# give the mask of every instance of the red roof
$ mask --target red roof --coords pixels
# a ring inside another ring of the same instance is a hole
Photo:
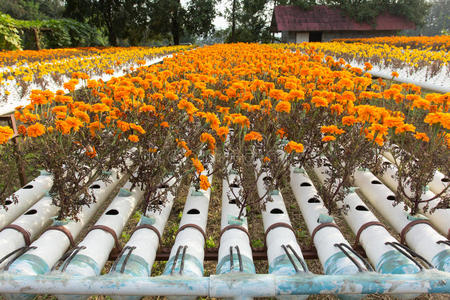
[[[375,30],[379,31],[384,30],[394,30],[415,29],[415,24],[402,17],[393,15],[388,13],[384,13],[376,17],[374,25],[363,23],[359,23],[344,15],[341,9],[324,6],[317,6],[313,7],[309,10],[304,10],[297,6],[276,6],[274,12],[272,22],[272,31],[276,32],[285,31],[370,31]]]

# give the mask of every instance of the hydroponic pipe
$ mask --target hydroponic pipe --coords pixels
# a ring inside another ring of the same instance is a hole
[[[356,244],[360,243],[364,249],[369,259],[375,267],[376,271],[383,273],[403,274],[404,273],[417,273],[420,269],[416,264],[396,249],[389,245],[391,243],[397,243],[396,239],[390,235],[386,229],[358,196],[353,189],[343,199],[341,208],[343,211],[342,215],[356,236]],[[328,167],[322,166],[315,169],[321,180],[326,180],[330,177],[327,174]]]
[[[317,191],[303,168],[291,166],[290,171],[290,184],[307,226],[309,233],[316,248],[319,259],[323,267],[325,274],[331,275],[342,274],[361,274],[366,268],[363,261],[352,252],[350,245],[340,231],[324,205],[322,200],[318,195]],[[352,296],[352,299],[358,299],[363,296]],[[348,299],[348,296],[340,296],[340,298]]]
[[[0,260],[4,260],[0,264],[0,270],[11,260],[20,254],[20,249],[26,250],[23,248],[29,245],[38,235],[45,228],[51,224],[51,217],[55,216],[58,212],[59,208],[52,204],[52,198],[48,196],[44,196],[43,198],[33,205],[30,209],[8,226],[3,228],[0,232]]]
[[[395,294],[450,293],[450,273],[436,270],[425,270],[417,274],[382,274],[370,272],[347,275],[327,275],[305,274],[301,276],[292,276],[269,274],[252,274],[238,273],[218,275],[212,275],[208,277],[172,276],[145,277],[115,276],[110,275],[87,277],[67,276],[63,274],[41,275],[33,276],[4,273],[0,273],[0,292],[11,294],[15,293],[46,294],[56,295],[65,294],[97,295],[172,296],[183,296],[188,295],[194,297],[198,296],[215,298],[246,297],[274,297],[291,295],[326,294]]]
[[[265,209],[261,210],[265,235],[265,245],[267,248],[267,255],[270,274],[285,275],[295,275],[302,276],[309,273],[306,263],[303,257],[301,249],[297,242],[295,234],[295,230],[292,226],[290,220],[281,192],[278,190],[268,190],[265,182],[272,180],[268,172],[262,172],[257,181],[257,188],[258,196],[263,199],[265,205]],[[261,169],[261,162],[257,160],[256,170]],[[306,297],[298,296],[294,299],[306,299]],[[277,297],[280,299],[285,299],[285,297]]]
[[[137,187],[131,191],[132,184],[127,182],[102,215],[81,242],[76,246],[79,250],[76,254],[69,256],[63,263],[59,270],[69,275],[76,276],[94,276],[99,275],[107,261],[112,250],[120,251],[119,238],[126,223],[137,205],[143,196],[143,191]],[[82,299],[86,297],[74,295],[60,297],[61,300],[78,299]]]
[[[216,274],[223,274],[241,272],[254,275],[255,271],[249,237],[247,219],[245,215],[246,209],[240,219],[239,217],[240,209],[237,202],[240,198],[240,193],[242,189],[240,185],[240,176],[236,171],[229,169],[229,181],[223,178],[222,185],[222,201],[221,230],[220,245],[218,253],[218,263],[216,269]]]
[[[428,186],[433,193],[438,194],[442,192],[449,183],[450,182],[450,178],[446,178],[443,173],[439,172],[441,171],[436,170],[432,180],[431,181],[428,185]],[[395,164],[395,160],[391,152],[384,152],[383,155],[386,158],[392,163]],[[450,189],[446,189],[448,190],[444,193],[447,195],[450,195]],[[400,148],[396,145],[393,145],[393,148]]]
[[[442,234],[448,238],[450,238],[450,209],[437,209],[431,213],[430,210],[436,206],[441,200],[441,198],[436,198],[428,203],[429,209],[424,213]],[[396,191],[398,187],[398,183],[395,178],[397,171],[397,169],[393,163],[382,157],[383,161],[383,164],[388,165],[385,171],[380,178],[391,190]],[[436,195],[429,190],[425,189],[421,197],[422,200],[426,200],[434,198]],[[404,186],[405,192],[410,195],[413,194],[408,186]],[[422,212],[427,203],[420,203],[419,208]]]
[[[159,210],[148,209],[145,214],[140,220],[129,240],[124,247],[122,251],[122,255],[117,258],[110,271],[110,274],[121,274],[134,277],[150,277],[151,271],[165,226],[170,214],[175,196],[170,191],[166,195],[167,200]],[[167,184],[159,187],[158,190],[169,188],[177,182],[173,177]],[[130,300],[140,298],[138,297],[120,297],[116,296],[112,299],[126,299]]]
[[[182,275],[198,277],[203,277],[204,246],[206,241],[206,227],[211,190],[209,187],[206,191],[200,189],[198,190],[191,184],[185,204],[177,235],[164,271],[163,275]],[[202,174],[207,175],[208,170],[212,170],[212,166],[208,164]],[[209,182],[213,181],[211,176],[208,177]]]
[[[51,269],[68,249],[71,246],[75,246],[74,242],[83,228],[90,220],[94,216],[98,209],[115,187],[119,181],[119,177],[116,171],[112,171],[106,182],[99,180],[95,181],[90,187],[95,198],[96,202],[89,205],[84,205],[78,215],[79,221],[54,222],[55,224],[44,232],[39,238],[30,245],[32,248],[12,262],[8,269],[8,273],[14,274],[29,275],[45,274],[51,270]],[[8,299],[30,299],[34,297],[33,295],[3,295]]]
[[[45,195],[45,193],[49,191],[53,183],[53,176],[49,173],[41,170],[41,175],[37,177],[26,185],[17,191],[11,196],[5,200],[5,204],[7,209],[0,207],[0,230],[10,223],[23,213],[31,206],[37,201]]]
[[[383,184],[369,170],[357,170],[354,174],[354,184],[359,187],[364,195],[370,202],[383,216],[390,224],[401,236],[401,243],[405,242],[410,248],[430,262],[436,268],[443,271],[450,272],[450,246],[441,242],[447,239],[440,234],[430,225],[425,217],[420,215],[412,217],[409,213],[409,209],[405,210],[403,204],[394,205],[395,196],[390,189]]]

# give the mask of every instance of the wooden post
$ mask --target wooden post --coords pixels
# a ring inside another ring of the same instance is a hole
[[[4,120],[8,122],[9,126],[13,129],[14,134],[12,138],[11,138],[13,145],[14,150],[14,154],[16,161],[17,166],[17,170],[21,186],[24,186],[27,182],[27,181],[24,164],[21,153],[21,145],[17,138],[19,136],[15,118],[14,115],[15,114],[12,114],[8,115],[0,116],[0,120]]]

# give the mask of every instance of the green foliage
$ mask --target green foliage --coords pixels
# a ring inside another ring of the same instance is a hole
[[[11,50],[21,49],[21,40],[17,26],[15,20],[8,15],[0,13],[0,49]]]
[[[5,14],[0,13],[0,49],[13,50],[22,48],[23,45],[30,49],[31,45],[25,42],[27,33],[33,32],[34,48],[48,48],[71,47],[97,45],[101,45],[98,32],[90,26],[71,19],[57,19],[35,20],[17,20]]]
[[[11,16],[12,18],[26,20],[44,19],[51,18],[58,18],[62,17],[62,13],[64,9],[64,5],[63,1],[57,0],[0,0],[0,11]]]
[[[212,248],[216,247],[216,245],[214,240],[211,235],[206,241],[206,247],[208,248]]]

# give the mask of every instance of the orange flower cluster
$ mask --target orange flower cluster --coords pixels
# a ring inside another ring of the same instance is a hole
[[[384,44],[393,45],[399,47],[415,49],[442,50],[450,51],[450,35],[442,35],[440,36],[389,36],[383,37],[363,38],[336,39],[332,41],[340,42],[355,43],[378,44]]]
[[[210,162],[208,155],[214,155],[215,148],[244,149],[261,147],[283,149],[292,156],[300,157],[323,147],[323,142],[335,141],[336,148],[349,137],[354,136],[376,148],[398,135],[412,137],[419,143],[430,143],[448,141],[448,137],[443,135],[449,128],[449,95],[435,94],[422,95],[420,89],[410,84],[388,85],[382,81],[374,80],[362,70],[346,67],[345,61],[337,61],[314,49],[307,49],[303,52],[287,52],[278,45],[234,44],[209,46],[177,54],[160,64],[137,69],[134,73],[107,81],[89,81],[87,91],[89,97],[77,97],[76,82],[86,76],[79,74],[65,86],[71,92],[68,96],[64,92],[32,91],[31,104],[16,111],[15,116],[22,124],[22,134],[32,138],[66,138],[81,142],[86,156],[97,157],[105,151],[100,147],[90,148],[96,139],[110,139],[115,145],[146,150],[138,151],[159,158],[172,155],[172,149],[163,148],[173,140],[176,150],[181,152],[199,180],[202,189],[210,187],[206,176],[200,175]],[[267,164],[275,164],[278,160],[264,154],[259,158]],[[0,130],[0,144],[9,138]],[[431,128],[442,136],[436,140],[431,133]],[[409,115],[416,115],[418,119],[411,120]],[[284,138],[286,143],[277,143]]]

